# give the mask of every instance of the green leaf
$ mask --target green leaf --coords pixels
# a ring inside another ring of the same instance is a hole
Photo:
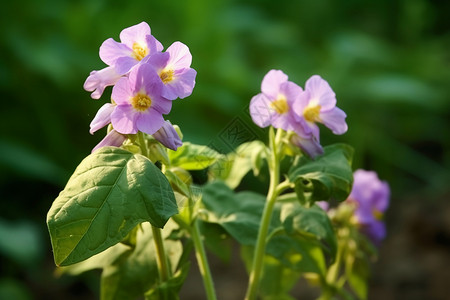
[[[214,163],[221,155],[221,154],[206,146],[193,144],[186,142],[175,151],[169,150],[169,158],[171,166],[176,167],[182,168],[186,170],[200,170],[205,169]]]
[[[85,158],[77,168],[64,189],[54,202],[47,215],[47,222],[54,252],[55,264],[63,266],[68,265],[82,261],[120,242],[137,224],[147,221],[157,227],[163,227],[169,218],[178,212],[173,192],[167,179],[154,164],[142,155],[134,154],[120,148],[104,147]]]
[[[207,217],[204,221],[221,225],[228,233],[242,245],[255,245],[262,214],[266,199],[262,195],[251,192],[245,192],[235,193],[226,185],[222,181],[217,181],[205,186],[203,190],[203,195],[202,202],[208,213]],[[271,222],[269,232],[280,226],[279,215],[280,212],[278,206],[275,206]]]
[[[267,156],[265,151],[266,147],[261,141],[252,141],[240,145],[235,152],[230,153],[220,159],[210,168],[209,173],[210,180],[217,179],[221,179],[232,189],[236,188],[240,183],[243,177],[251,170],[253,170],[254,175],[257,176],[263,164],[264,158]]]
[[[303,155],[291,168],[288,175],[290,181],[295,183],[295,189],[301,202],[306,203],[334,198],[340,201],[345,200],[349,194],[351,190],[353,179],[353,175],[351,167],[351,163],[353,151],[350,146],[343,144],[336,144],[324,148],[324,154],[317,157],[313,160]]]
[[[306,237],[312,237],[321,243],[322,248],[329,253],[332,261],[336,257],[337,247],[337,239],[331,222],[326,212],[317,206],[315,206],[308,208],[302,206],[298,203],[287,203],[282,207],[281,218],[286,232],[290,235],[298,235]]]
[[[150,224],[146,222],[141,225],[142,230],[138,230],[136,248],[126,259],[120,260],[113,264],[104,267],[101,279],[101,300],[110,300],[135,299],[142,296],[151,289],[157,287],[159,279],[158,269],[156,261],[156,251]],[[176,228],[175,222],[169,221],[163,231],[164,244],[167,255],[168,255],[169,263],[173,271],[179,260],[182,253],[182,246],[181,242],[167,239],[172,230]]]
[[[145,295],[145,300],[173,300],[180,299],[178,295],[181,288],[187,277],[190,265],[190,262],[186,262],[167,282],[163,282],[150,290]]]

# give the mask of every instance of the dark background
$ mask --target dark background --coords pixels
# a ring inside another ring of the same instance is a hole
[[[392,190],[391,206],[386,215],[388,236],[381,248],[378,262],[373,265],[373,275],[370,282],[370,299],[447,299],[450,280],[450,141],[449,137],[450,113],[450,2],[417,0],[339,1],[326,0],[304,1],[220,0],[164,1],[91,1],[28,0],[3,2],[0,14],[0,299],[97,299],[99,273],[92,272],[79,277],[55,277],[50,243],[45,222],[47,211],[77,165],[104,136],[104,129],[92,136],[88,133],[89,124],[99,107],[109,99],[110,87],[101,100],[94,101],[81,87],[90,71],[105,67],[98,56],[99,45],[110,36],[118,41],[121,29],[145,21],[149,23],[156,38],[166,47],[178,40],[188,45],[193,56],[193,67],[198,71],[197,84],[191,97],[176,101],[168,118],[182,128],[186,141],[208,144],[237,116],[245,112],[251,97],[259,92],[261,79],[271,69],[281,69],[295,82],[302,86],[311,75],[319,74],[328,81],[336,93],[339,107],[346,111],[349,130],[344,136],[334,136],[322,129],[322,145],[345,141],[355,148],[354,168],[375,169],[381,178],[389,182]],[[236,275],[239,265],[228,268],[221,262],[212,263],[220,299],[238,299],[245,280]],[[184,300],[204,298],[201,281],[193,275],[183,289]],[[303,286],[297,294],[309,299],[308,287]],[[240,187],[262,189],[253,183]]]

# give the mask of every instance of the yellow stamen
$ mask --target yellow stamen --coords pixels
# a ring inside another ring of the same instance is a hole
[[[304,117],[307,121],[312,122],[318,121],[320,120],[319,116],[321,107],[320,105],[309,105],[304,109],[303,114]]]
[[[147,56],[149,51],[147,47],[143,47],[139,44],[136,42],[135,42],[132,47],[133,51],[133,55],[138,61],[142,60],[145,56]]]
[[[131,103],[134,109],[135,109],[138,111],[145,111],[149,108],[151,107],[152,101],[150,97],[148,95],[139,93],[132,97],[131,99]]]
[[[383,216],[383,213],[380,211],[376,209],[373,209],[372,213],[376,220],[382,220]]]
[[[174,71],[172,70],[165,70],[160,73],[160,77],[163,83],[166,84],[173,80]]]
[[[276,100],[271,103],[271,107],[279,114],[283,114],[288,112],[289,111],[289,107],[286,98],[281,96]]]

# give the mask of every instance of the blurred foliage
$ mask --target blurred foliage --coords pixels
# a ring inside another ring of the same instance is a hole
[[[0,113],[0,208],[4,219],[29,219],[32,229],[18,226],[17,237],[36,244],[35,265],[50,254],[50,244],[28,236],[36,230],[41,237],[47,235],[44,221],[47,210],[77,165],[103,137],[104,131],[89,136],[89,124],[98,109],[110,96],[110,87],[101,100],[93,101],[81,87],[89,72],[105,67],[98,56],[99,45],[110,36],[118,41],[121,29],[145,21],[149,23],[156,38],[166,47],[178,39],[189,46],[193,56],[193,67],[198,71],[197,84],[192,97],[175,102],[169,119],[182,128],[185,141],[208,144],[237,116],[245,112],[252,96],[259,92],[261,79],[271,69],[281,69],[295,82],[302,86],[311,75],[319,74],[328,81],[337,94],[338,104],[348,115],[349,132],[339,138],[323,130],[322,145],[345,141],[355,148],[354,168],[376,169],[381,178],[390,181],[395,198],[420,192],[431,202],[448,188],[450,163],[450,30],[450,2],[435,0],[359,0],[337,1],[327,0],[305,1],[236,0],[144,1],[88,1],[25,0],[4,2],[0,11],[0,91],[2,102]],[[15,276],[2,262],[18,258],[4,251],[0,253],[2,277]],[[257,125],[248,124],[249,131]]]

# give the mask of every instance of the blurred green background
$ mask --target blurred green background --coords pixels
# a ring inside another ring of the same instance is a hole
[[[151,26],[153,35],[167,47],[177,39],[188,45],[193,56],[193,67],[198,71],[196,87],[191,97],[175,102],[169,119],[181,127],[186,140],[207,145],[237,116],[245,114],[251,97],[259,92],[261,79],[271,69],[281,69],[295,82],[302,86],[311,75],[319,74],[328,81],[337,94],[338,104],[348,115],[349,132],[342,136],[334,136],[322,129],[322,145],[345,141],[356,148],[354,167],[376,170],[381,178],[389,181],[392,189],[392,205],[386,216],[388,237],[380,250],[379,262],[374,265],[370,293],[370,299],[445,299],[450,271],[442,266],[450,266],[450,134],[450,2],[418,0],[276,1],[251,0],[127,1],[92,1],[28,0],[4,2],[0,11],[0,91],[2,104],[0,114],[0,299],[96,299],[98,291],[98,273],[89,273],[79,278],[55,277],[50,243],[45,224],[47,211],[77,165],[103,137],[105,130],[89,135],[89,124],[99,107],[108,100],[111,89],[107,89],[101,100],[92,100],[82,86],[90,71],[105,67],[98,56],[99,45],[109,37],[119,40],[119,33],[124,28],[145,21]],[[228,283],[235,290],[242,290],[242,280],[225,279],[227,272],[216,273],[219,298]],[[199,299],[203,298],[201,283],[190,280],[183,299]]]

